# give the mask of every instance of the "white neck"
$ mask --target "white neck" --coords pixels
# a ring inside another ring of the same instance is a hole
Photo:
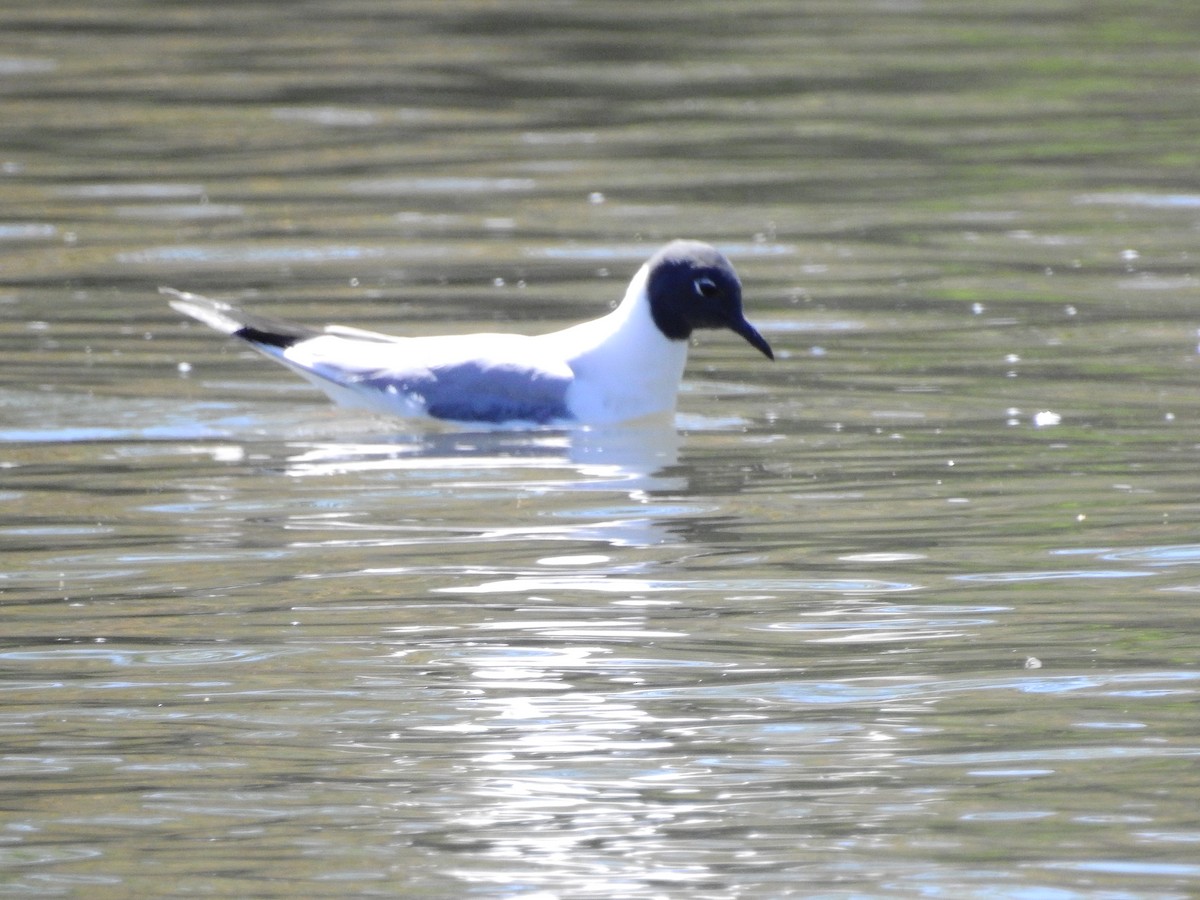
[[[620,305],[608,315],[567,329],[555,335],[556,340],[575,345],[567,360],[576,377],[568,394],[568,405],[581,420],[599,423],[673,413],[687,355],[688,341],[667,339],[653,322],[646,290],[649,267],[643,266],[634,277]]]

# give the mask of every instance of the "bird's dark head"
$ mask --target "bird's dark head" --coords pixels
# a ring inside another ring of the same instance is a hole
[[[652,318],[659,330],[670,340],[687,340],[694,329],[721,328],[732,330],[769,358],[775,359],[768,343],[744,316],[740,282],[729,260],[711,245],[695,241],[676,240],[662,248],[648,261],[647,292]]]

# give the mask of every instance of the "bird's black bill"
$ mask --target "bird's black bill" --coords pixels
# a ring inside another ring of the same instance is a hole
[[[769,344],[753,325],[743,318],[730,326],[731,330],[742,337],[769,359],[774,360],[774,354]]]

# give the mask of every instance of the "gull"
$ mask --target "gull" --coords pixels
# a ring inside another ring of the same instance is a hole
[[[634,275],[620,304],[608,314],[561,330],[538,335],[488,333],[403,337],[335,325],[317,328],[259,316],[221,302],[163,287],[173,308],[225,334],[239,338],[264,355],[292,369],[342,405],[389,415],[497,425],[607,425],[673,414],[692,332],[698,329],[729,329],[773,361],[772,347],[744,316],[740,282],[729,260],[714,247],[698,241],[676,240],[659,249]]]

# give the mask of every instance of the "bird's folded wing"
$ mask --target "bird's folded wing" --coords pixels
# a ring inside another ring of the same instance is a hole
[[[565,397],[575,374],[562,360],[539,358],[528,339],[521,336],[468,335],[449,353],[447,339],[399,339],[390,344],[367,342],[337,335],[322,335],[288,349],[282,356],[288,362],[327,380],[362,393],[370,392],[422,405],[427,414],[442,419],[498,423],[512,421],[547,423],[571,418]],[[471,347],[486,336],[489,351],[472,356]]]

